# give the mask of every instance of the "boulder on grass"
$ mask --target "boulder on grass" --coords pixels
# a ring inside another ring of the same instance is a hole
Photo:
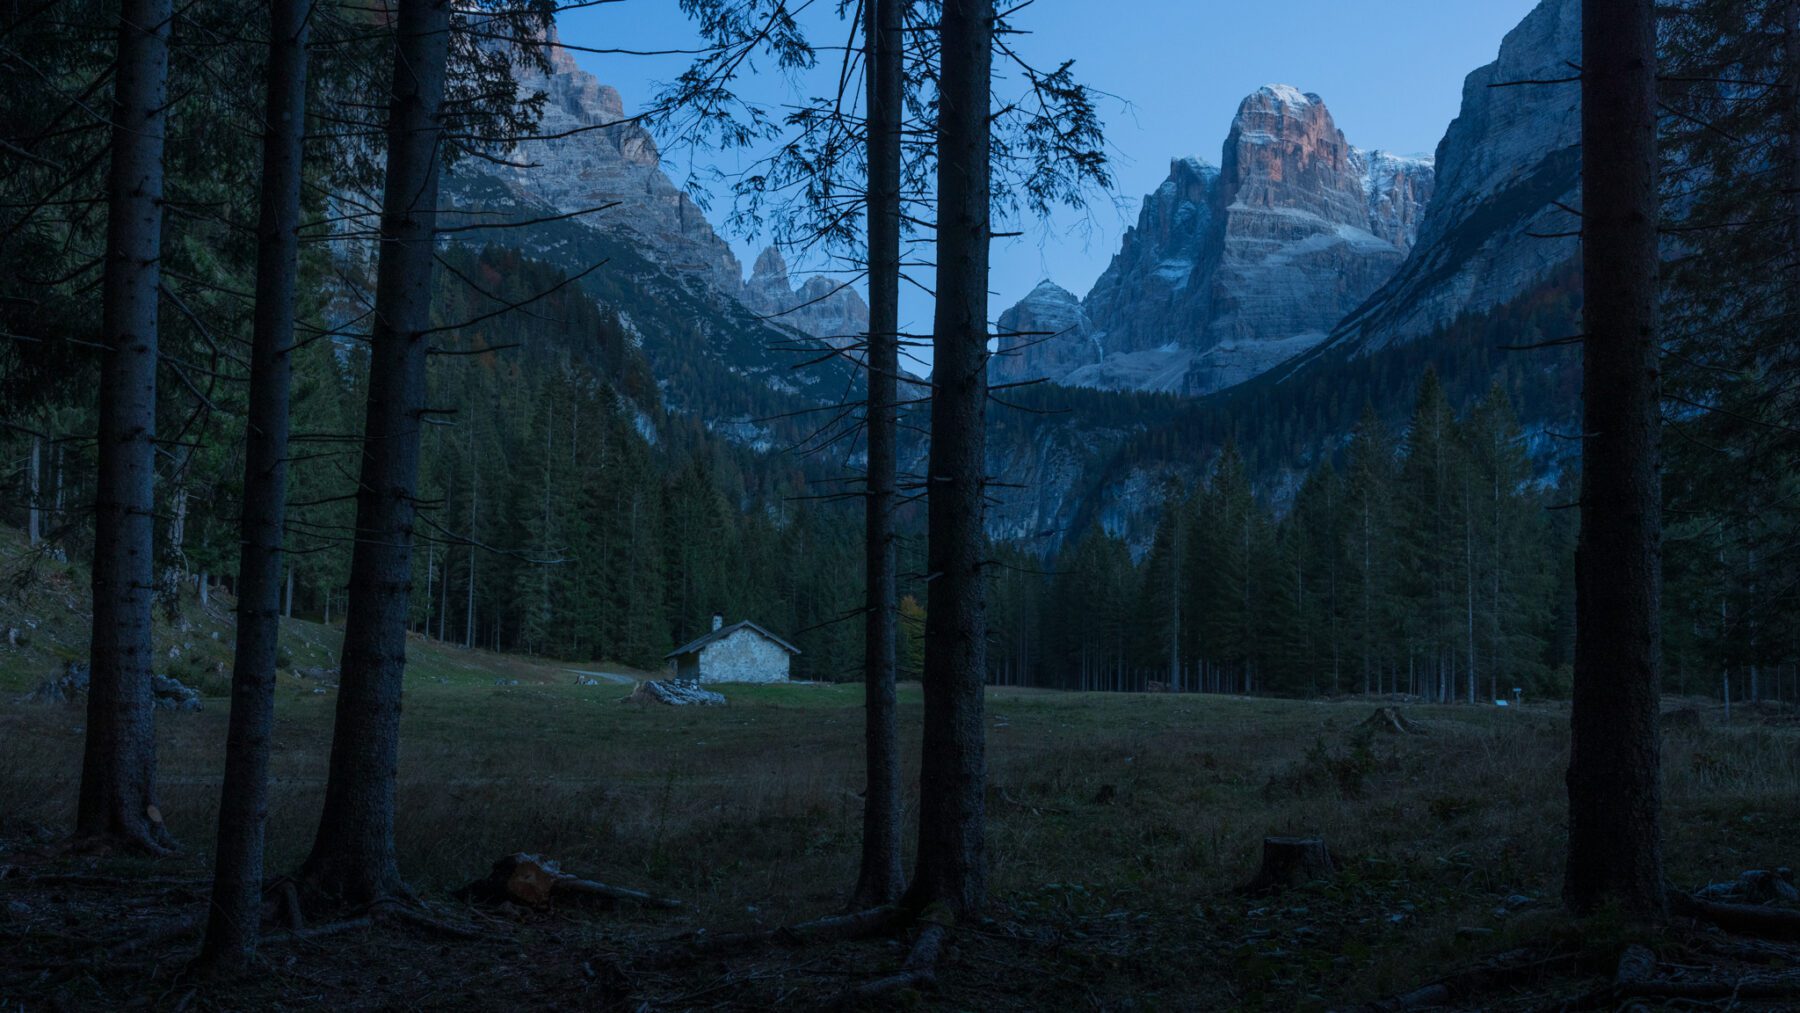
[[[726,704],[727,700],[723,695],[694,685],[667,681],[646,681],[640,683],[627,698],[629,702],[644,703],[655,703],[676,706],[717,706]]]
[[[89,686],[90,670],[86,662],[71,660],[65,663],[61,672],[42,681],[26,698],[31,701],[45,703],[69,703],[85,698]]]
[[[198,711],[202,709],[202,705],[199,691],[189,687],[172,677],[153,673],[151,680],[151,685],[155,708],[179,711]]]

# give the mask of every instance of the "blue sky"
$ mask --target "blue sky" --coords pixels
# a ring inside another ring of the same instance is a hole
[[[1017,46],[1039,66],[1072,58],[1083,81],[1113,96],[1102,103],[1118,185],[1116,202],[1101,202],[1084,215],[1064,212],[1048,223],[1026,223],[1027,236],[995,242],[992,275],[994,316],[1048,276],[1081,297],[1104,268],[1126,227],[1135,221],[1140,198],[1163,180],[1171,157],[1193,154],[1215,164],[1240,98],[1264,83],[1285,83],[1321,95],[1351,144],[1403,153],[1432,152],[1459,107],[1463,76],[1494,58],[1503,35],[1537,4],[1534,0],[1038,0],[1016,17],[1017,26],[1031,31]],[[627,0],[564,13],[560,26],[565,41],[583,46],[646,49],[691,47],[694,33],[672,0]],[[621,91],[628,111],[681,69],[684,58],[576,54],[583,66]],[[817,37],[841,46],[846,28],[835,19],[836,0],[815,0],[808,25]],[[672,177],[684,178],[690,164],[732,166],[731,155],[665,149]],[[795,85],[766,70],[745,91],[766,102],[781,102]],[[916,330],[929,326],[930,301],[914,294],[904,308]],[[732,236],[746,265],[766,242]]]

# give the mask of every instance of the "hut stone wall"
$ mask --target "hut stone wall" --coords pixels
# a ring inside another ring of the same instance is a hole
[[[781,682],[789,680],[789,652],[752,629],[744,628],[705,646],[699,652],[699,680],[704,683],[735,682]]]

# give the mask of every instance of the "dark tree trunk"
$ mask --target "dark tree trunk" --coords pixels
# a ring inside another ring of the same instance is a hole
[[[81,839],[161,853],[172,845],[155,798],[155,725],[150,685],[153,570],[154,456],[164,145],[171,0],[125,0],[121,5],[114,88],[111,167],[108,179],[109,216],[102,299],[104,355],[100,379],[92,598],[91,678],[76,836]]]
[[[258,939],[268,796],[268,770],[281,606],[289,407],[306,95],[308,15],[313,0],[271,0],[268,78],[258,234],[258,252],[243,504],[241,517],[236,643],[212,900],[200,962],[210,965],[241,965],[252,956]]]
[[[404,893],[394,850],[395,782],[411,576],[411,559],[430,318],[438,180],[439,112],[444,92],[450,17],[450,0],[403,0],[398,4],[397,36],[387,134],[388,140],[364,442],[337,706],[325,804],[313,849],[303,868],[302,879],[325,896],[350,906]]]
[[[1787,0],[1783,8],[1784,45],[1782,74],[1787,104],[1787,172],[1791,230],[1789,248],[1792,256],[1790,270],[1800,273],[1800,0]],[[1790,293],[1800,293],[1800,285],[1789,284]]]
[[[30,441],[27,475],[27,534],[28,544],[35,546],[41,539],[42,530],[40,503],[42,440],[40,436],[33,434]]]
[[[898,360],[898,305],[900,278],[901,152],[904,0],[867,0],[865,7],[868,154],[867,211],[870,314],[867,356],[867,468],[865,556],[865,722],[867,774],[860,873],[853,898],[858,905],[871,906],[896,900],[904,888],[900,851],[899,765],[895,681],[898,612],[894,521],[896,470],[896,407]]]
[[[993,10],[991,0],[947,0],[943,7],[938,155],[937,296],[933,335],[934,363],[928,484],[929,596],[925,638],[924,721],[917,870],[908,898],[915,904],[945,903],[960,915],[974,912],[985,901],[984,815],[985,765],[983,686],[985,669],[984,480],[989,241],[990,77]]]
[[[1615,903],[1634,916],[1658,918],[1664,909],[1659,831],[1660,503],[1656,97],[1655,15],[1652,0],[1586,0],[1583,11],[1582,125],[1583,129],[1584,432],[1580,535],[1577,550],[1577,628],[1571,722],[1569,851],[1563,892],[1566,903],[1578,913]]]

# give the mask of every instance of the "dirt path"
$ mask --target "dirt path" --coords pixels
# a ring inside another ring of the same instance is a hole
[[[620,685],[633,686],[637,685],[637,680],[629,676],[607,672],[570,669],[563,669],[565,671],[584,676],[589,676],[605,680]]]

